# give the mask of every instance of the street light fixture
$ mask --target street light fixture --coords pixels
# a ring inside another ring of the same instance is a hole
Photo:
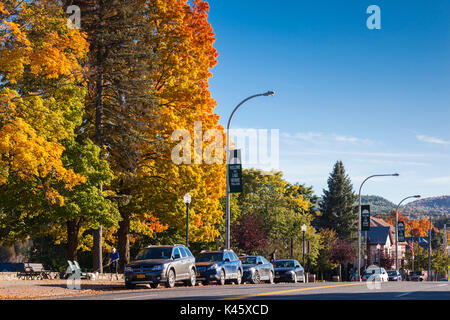
[[[365,182],[371,178],[376,177],[395,176],[399,176],[398,172],[393,174],[379,174],[370,176],[365,179],[360,186],[359,190],[359,194],[358,217],[358,236],[357,234],[358,240],[358,259],[357,264],[358,268],[357,271],[358,277],[358,281],[361,281],[361,277],[360,273],[361,269],[361,191],[363,186]]]
[[[267,91],[267,92],[260,94],[253,95],[247,98],[242,101],[235,107],[230,116],[227,125],[227,134],[226,157],[226,249],[230,250],[230,201],[229,178],[228,165],[229,147],[230,149],[229,140],[229,134],[232,117],[239,107],[247,101],[260,96],[273,96],[276,94],[272,91]]]
[[[397,206],[395,213],[395,241],[396,245],[395,250],[395,262],[396,270],[400,270],[398,268],[398,211],[401,204],[406,200],[412,198],[419,198],[422,196],[418,195],[413,195],[415,196],[411,196],[407,197],[400,201],[400,202]]]
[[[301,230],[303,233],[303,243],[302,256],[302,260],[303,268],[305,268],[305,234],[307,230],[307,228],[306,224],[303,224],[301,228]]]
[[[188,236],[189,232],[189,207],[191,200],[191,195],[190,197],[189,193],[186,193],[183,199],[183,200],[186,205],[186,247],[188,247],[189,240]]]

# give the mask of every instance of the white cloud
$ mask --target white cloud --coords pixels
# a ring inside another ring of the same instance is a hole
[[[350,136],[346,136],[334,134],[332,136],[336,141],[341,142],[345,142],[354,144],[358,144],[371,145],[375,142],[369,139],[363,139],[355,137]]]
[[[425,135],[416,135],[416,138],[420,141],[429,143],[445,145],[449,145],[450,143],[450,141],[444,140],[439,138],[427,136]]]
[[[440,184],[438,185],[445,184],[450,185],[450,176],[443,176],[445,177],[440,177],[428,179],[427,178],[426,182],[432,184]]]
[[[347,136],[334,133],[330,134],[327,134],[319,132],[298,132],[294,134],[282,133],[281,136],[286,142],[301,141],[316,143],[321,144],[328,143],[335,144],[336,142],[340,143],[356,145],[373,145],[375,142],[369,139],[365,139],[352,136]]]

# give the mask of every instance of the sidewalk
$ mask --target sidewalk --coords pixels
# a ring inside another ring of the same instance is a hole
[[[103,293],[110,291],[127,291],[122,280],[114,280],[112,281],[103,279],[99,280],[81,280],[81,289],[69,289],[67,286],[67,280],[61,280],[0,280],[0,300],[21,299],[55,298],[56,297],[76,295],[93,295]]]

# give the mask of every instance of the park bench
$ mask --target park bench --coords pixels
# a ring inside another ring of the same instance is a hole
[[[17,273],[17,278],[19,279],[23,278],[24,279],[31,279],[29,280],[38,279],[51,279],[50,271],[45,269],[42,263],[24,263],[23,270],[19,270]]]

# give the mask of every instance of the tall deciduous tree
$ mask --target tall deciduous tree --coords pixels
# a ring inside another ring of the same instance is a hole
[[[355,204],[357,197],[353,191],[353,187],[350,179],[346,173],[342,161],[337,161],[329,178],[328,179],[328,190],[323,190],[323,195],[320,207],[321,215],[319,219],[321,227],[335,230],[337,235],[340,239],[347,239],[357,230],[357,214]]]
[[[67,242],[68,256],[71,260],[75,259],[78,245],[79,230],[82,226],[101,222],[111,224],[118,220],[114,208],[103,192],[92,189],[94,184],[112,179],[107,163],[99,159],[99,152],[88,139],[83,138],[78,129],[82,123],[86,91],[83,76],[85,69],[81,66],[88,51],[86,35],[78,30],[68,28],[66,14],[59,1],[43,0],[39,1],[9,1],[0,3],[1,25],[0,36],[2,40],[0,63],[1,67],[0,135],[3,139],[1,149],[2,196],[0,205],[2,213],[1,219],[5,224],[1,231],[11,241],[64,226],[67,232],[64,238]]]

